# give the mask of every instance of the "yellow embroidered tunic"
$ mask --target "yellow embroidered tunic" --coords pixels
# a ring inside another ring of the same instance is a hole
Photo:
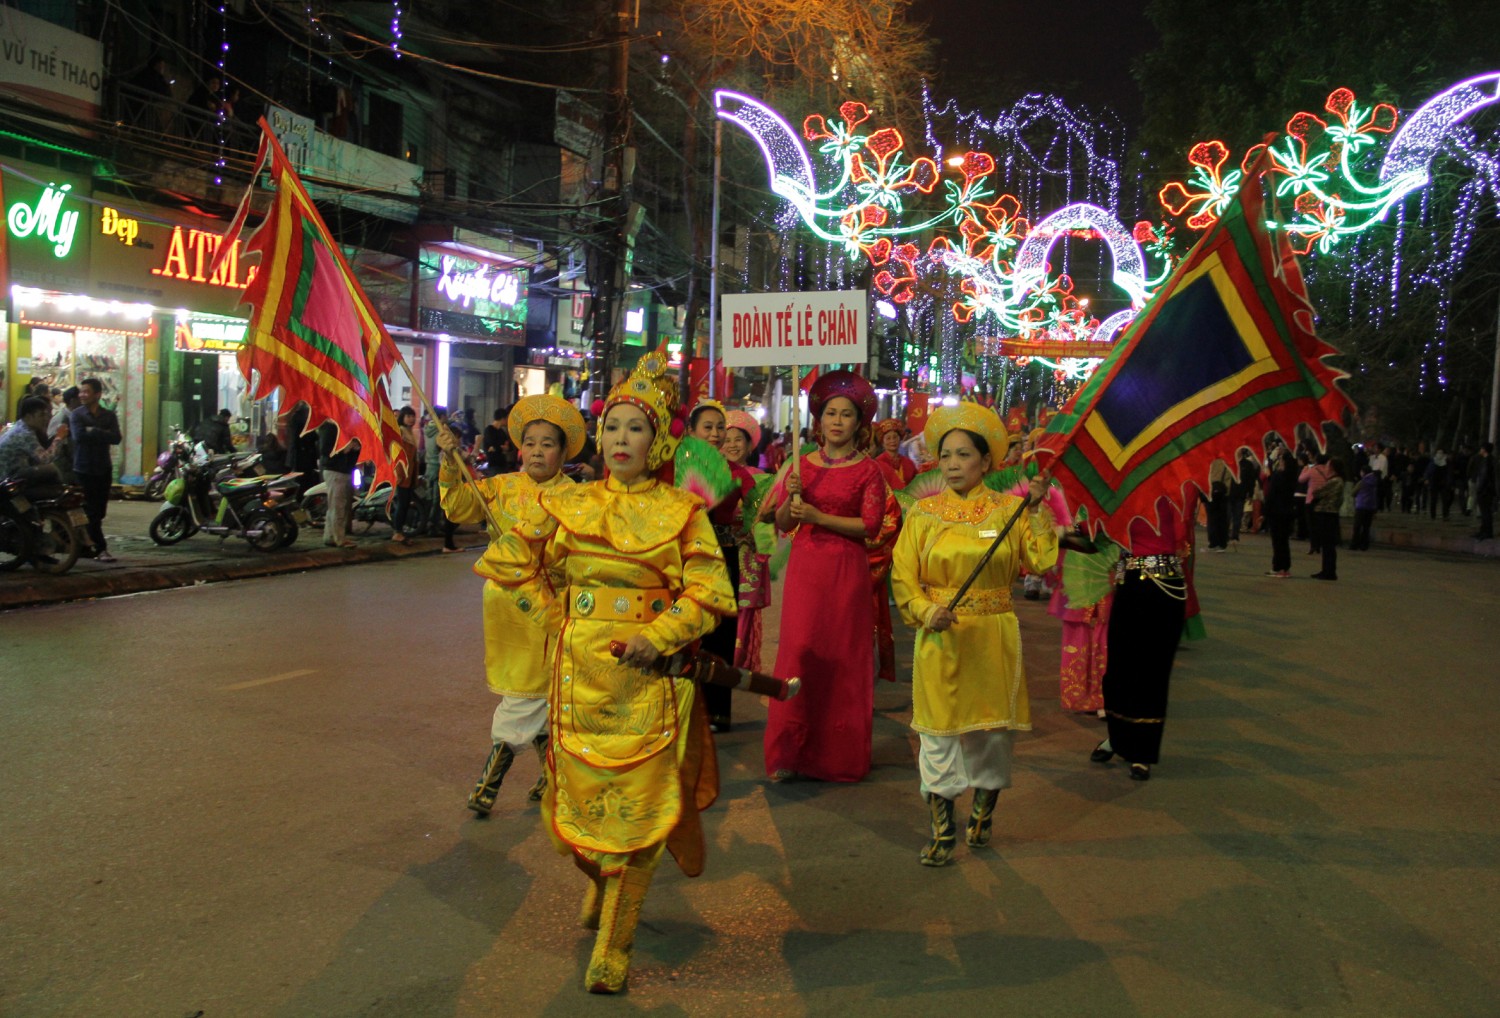
[[[505,697],[532,699],[546,698],[548,689],[548,630],[535,625],[515,608],[514,599],[491,579],[483,586],[482,605],[486,679],[490,690]],[[506,531],[514,527],[522,508],[535,503],[541,490],[561,486],[573,487],[573,482],[560,474],[538,485],[524,471],[479,479],[474,486],[460,482],[458,470],[445,456],[440,475],[442,508],[448,519],[456,523],[474,523],[487,519],[481,497],[503,529],[491,528],[491,541],[483,557],[496,556],[498,543]],[[481,576],[489,575],[476,563],[475,570]]]
[[[894,551],[891,587],[904,620],[917,629],[914,655],[912,728],[919,733],[947,736],[989,729],[1030,730],[1031,722],[1021,655],[1020,631],[1009,591],[1023,565],[1032,572],[1043,573],[1055,564],[1058,546],[1050,512],[1044,507],[1032,515],[1023,514],[955,611],[958,623],[942,634],[921,628],[939,606],[945,606],[973,570],[1021,499],[997,493],[981,485],[963,497],[950,490],[919,501],[909,510]]]
[[[487,552],[475,569],[510,590],[518,610],[557,635],[551,672],[549,761],[553,775],[542,807],[560,847],[578,852],[610,871],[624,865],[624,856],[665,843],[681,822],[697,838],[696,811],[711,803],[718,786],[711,744],[689,755],[689,722],[695,693],[691,682],[619,665],[608,647],[642,632],[660,652],[672,653],[712,631],[721,617],[735,613],[735,601],[717,540],[702,503],[692,495],[649,479],[624,486],[610,478],[603,482],[547,489],[522,514],[516,529]],[[711,792],[695,779],[700,765],[713,778]],[[685,783],[678,775],[685,756],[695,761]],[[668,843],[686,871],[694,873],[675,841]]]

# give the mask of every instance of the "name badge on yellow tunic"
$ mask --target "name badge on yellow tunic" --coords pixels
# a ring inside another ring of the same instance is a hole
[[[986,539],[993,539],[998,536],[998,530],[991,529],[989,530],[982,530],[978,531],[978,537]]]

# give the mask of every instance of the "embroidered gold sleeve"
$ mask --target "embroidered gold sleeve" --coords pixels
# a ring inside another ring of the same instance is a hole
[[[558,523],[541,505],[539,500],[517,508],[518,521],[515,527],[492,542],[485,556],[488,576],[507,589],[519,610],[532,621],[552,629],[561,629],[565,616],[563,606],[557,598],[549,578],[546,561]]]
[[[713,631],[722,617],[737,614],[736,602],[716,535],[706,513],[699,510],[694,512],[678,538],[682,567],[682,592],[670,607],[641,631],[661,653],[671,653]]]

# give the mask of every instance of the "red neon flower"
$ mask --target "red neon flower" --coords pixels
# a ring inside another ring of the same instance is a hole
[[[970,151],[965,154],[960,165],[960,170],[965,179],[965,189],[971,186],[975,180],[988,175],[994,171],[996,165],[993,156],[984,153]]]
[[[893,128],[884,128],[869,137],[866,143],[866,149],[873,153],[882,168],[891,154],[902,149],[904,145],[904,140],[900,132]]]
[[[1324,108],[1338,117],[1345,127],[1352,131],[1388,133],[1394,130],[1398,119],[1398,113],[1395,107],[1384,103],[1375,105],[1369,112],[1368,116],[1357,123],[1350,121],[1350,113],[1355,101],[1355,94],[1347,88],[1340,88],[1329,94]]]
[[[1227,147],[1221,141],[1213,140],[1195,144],[1188,154],[1188,161],[1195,166],[1201,166],[1206,170],[1217,180],[1220,176],[1222,166],[1229,154]]]
[[[805,139],[811,141],[834,138],[833,134],[828,130],[824,117],[817,114],[806,116],[803,125],[803,134]]]
[[[850,129],[870,118],[870,111],[865,104],[854,101],[847,101],[839,107],[840,115]]]
[[[1187,159],[1196,169],[1190,180],[1195,187],[1176,181],[1168,183],[1158,193],[1159,201],[1174,215],[1188,214],[1187,225],[1193,229],[1205,229],[1214,222],[1238,188],[1240,174],[1231,173],[1229,180],[1223,176],[1222,169],[1230,150],[1219,140],[1210,140],[1193,145]]]
[[[1143,220],[1138,222],[1134,225],[1133,232],[1133,239],[1139,244],[1150,244],[1156,240],[1154,225],[1148,221]]]

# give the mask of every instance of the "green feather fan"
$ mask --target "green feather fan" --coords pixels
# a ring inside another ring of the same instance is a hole
[[[700,439],[687,435],[680,441],[673,459],[675,486],[699,496],[710,508],[718,505],[736,486],[729,466],[717,449]]]

